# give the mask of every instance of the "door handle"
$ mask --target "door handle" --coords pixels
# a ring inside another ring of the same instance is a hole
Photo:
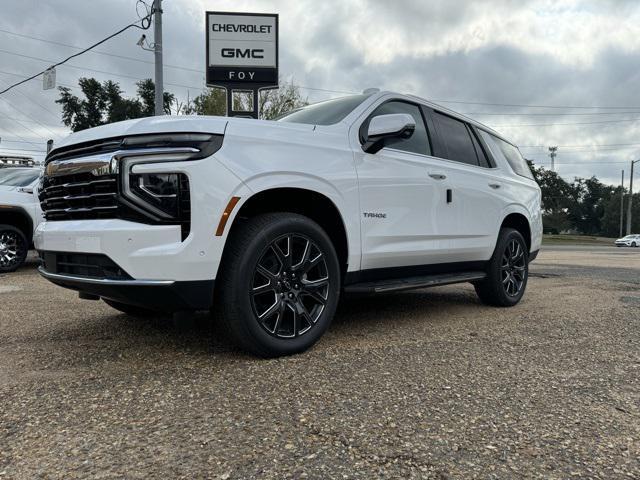
[[[499,189],[501,186],[501,184],[499,183],[489,183],[489,186],[494,189]]]
[[[429,173],[429,176],[434,179],[438,180],[442,180],[446,179],[446,175],[438,173]]]

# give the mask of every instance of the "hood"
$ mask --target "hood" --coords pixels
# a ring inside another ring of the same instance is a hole
[[[187,132],[191,133],[196,132],[218,134],[223,134],[229,119],[225,117],[203,116],[158,116],[122,121],[88,129],[73,133],[55,145],[55,149],[75,144],[110,138],[141,134],[149,134],[162,132],[167,133]]]
[[[16,191],[17,187],[13,186],[4,185],[0,185],[0,195],[3,193]]]
[[[54,149],[80,143],[89,142],[109,138],[113,138],[131,135],[159,133],[191,133],[195,132],[217,134],[224,134],[230,124],[244,131],[251,131],[260,126],[287,130],[310,131],[315,129],[314,125],[272,121],[233,117],[183,115],[181,116],[166,116],[148,117],[118,122],[73,133],[55,145]]]

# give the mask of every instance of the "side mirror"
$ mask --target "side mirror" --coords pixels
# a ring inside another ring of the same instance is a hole
[[[415,121],[411,115],[407,114],[387,114],[374,117],[370,120],[367,133],[367,137],[362,147],[365,152],[373,154],[376,153],[386,145],[390,144],[397,140],[410,138],[415,130]]]

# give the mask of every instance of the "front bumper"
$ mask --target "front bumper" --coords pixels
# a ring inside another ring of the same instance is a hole
[[[171,312],[187,310],[206,310],[212,307],[214,287],[214,280],[194,281],[150,280],[119,280],[85,277],[47,272],[41,265],[38,270],[42,276],[57,285],[84,293],[131,305],[142,307],[158,311]]]
[[[184,242],[181,238],[181,229],[179,225],[149,225],[117,219],[97,220],[47,221],[40,224],[35,232],[34,241],[37,250],[41,251],[96,254],[105,254],[134,279],[149,279],[181,281],[208,280],[215,278],[221,251],[219,238],[196,231],[191,234]]]

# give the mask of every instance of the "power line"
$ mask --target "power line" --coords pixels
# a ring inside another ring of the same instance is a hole
[[[42,109],[48,113],[53,116],[59,121],[59,115],[56,114],[50,110],[46,107],[37,102],[24,93],[17,89],[15,89],[14,92],[20,94],[30,102],[35,105]]]
[[[10,101],[3,97],[0,99],[6,103],[15,110],[28,118],[32,119],[35,123],[39,125],[48,131],[53,135],[60,138],[60,135],[54,132],[48,127],[19,109],[13,105]],[[19,121],[15,120],[25,128],[38,136],[39,134],[23,124]]]
[[[14,72],[8,72],[1,70],[0,69],[0,74],[8,75],[18,77],[23,77],[23,75],[22,74],[18,74]],[[65,86],[68,88],[79,88],[76,86],[60,82],[56,80],[56,83],[60,85]],[[34,80],[37,78],[33,78],[30,80]]]
[[[579,113],[566,112],[558,113],[513,113],[491,112],[463,112],[460,114],[468,115],[497,116],[570,116],[588,116],[611,115],[636,114],[640,113],[640,111],[634,110],[629,111],[615,112],[601,112]]]
[[[622,147],[620,146],[629,147],[635,147],[640,146],[640,143],[621,143],[617,144],[596,144],[574,145],[558,145],[558,147],[563,148],[580,148],[609,147]],[[519,148],[546,148],[549,146],[543,145],[520,145]]]
[[[519,108],[538,108],[561,109],[619,109],[623,110],[636,109],[640,109],[640,106],[584,106],[576,105],[572,106],[550,105],[519,104],[492,103],[486,102],[463,101],[457,100],[432,100],[433,102],[462,104],[479,105],[495,106]]]
[[[68,57],[63,60],[56,63],[49,67],[49,69],[64,64],[71,59],[81,55],[97,46],[102,44],[132,27],[138,28],[144,30],[148,29],[150,26],[151,14],[150,14],[122,28],[116,32],[90,46],[83,50]],[[0,95],[24,83],[45,73],[48,69],[47,69],[11,85],[0,92]],[[136,24],[140,21],[140,25]]]
[[[588,106],[578,105],[570,106],[548,105],[520,104],[512,104],[485,102],[466,101],[458,100],[433,100],[434,102],[464,104],[475,105],[498,106],[503,107],[567,109],[619,109],[626,110],[630,108],[640,109],[640,107],[618,106]],[[148,64],[154,64],[154,62],[148,60],[91,49],[109,39],[122,32],[117,32],[116,34],[80,52],[76,56],[91,50],[91,53]],[[83,50],[79,46],[28,35],[18,33],[0,28],[0,32],[10,35],[74,49]],[[341,90],[335,90],[295,85],[299,88],[308,90],[321,91],[332,93],[355,94],[356,92]],[[165,64],[166,67],[203,74],[204,70],[177,65]],[[467,115],[501,115],[497,113],[467,113]],[[191,87],[178,84],[173,86],[178,86],[197,89],[202,87]],[[506,115],[535,115],[537,114],[503,114]],[[141,19],[150,18],[151,13]],[[640,113],[640,112],[619,112],[622,113]],[[134,24],[125,28],[133,26],[141,28]],[[554,115],[540,113],[539,115]],[[579,114],[565,114],[568,115],[581,115]],[[609,114],[614,114],[617,112],[612,112]]]
[[[492,125],[492,128],[500,128],[523,127],[553,126],[581,125],[605,124],[610,123],[614,123],[633,122],[640,121],[640,116],[632,119],[616,120],[611,120],[588,122],[577,122],[559,123],[537,124],[514,124],[496,125]]]
[[[81,50],[83,48],[78,46],[32,36],[21,34],[2,29],[0,29],[0,32],[20,37],[39,41],[59,46]],[[111,57],[153,65],[153,61],[146,60],[128,56],[110,53],[98,50],[92,50],[90,53],[98,54]],[[201,70],[177,65],[164,64],[165,67],[195,72],[198,73],[205,73]]]
[[[68,64],[63,65],[66,67],[77,69],[83,71],[88,71],[103,74],[108,76],[125,78],[135,80],[144,80],[145,78],[111,72]],[[0,53],[8,54],[43,62],[44,63],[49,63],[53,61],[51,60],[8,51],[6,50],[0,49]],[[164,82],[167,85],[203,91],[205,87],[200,87],[174,83]]]

